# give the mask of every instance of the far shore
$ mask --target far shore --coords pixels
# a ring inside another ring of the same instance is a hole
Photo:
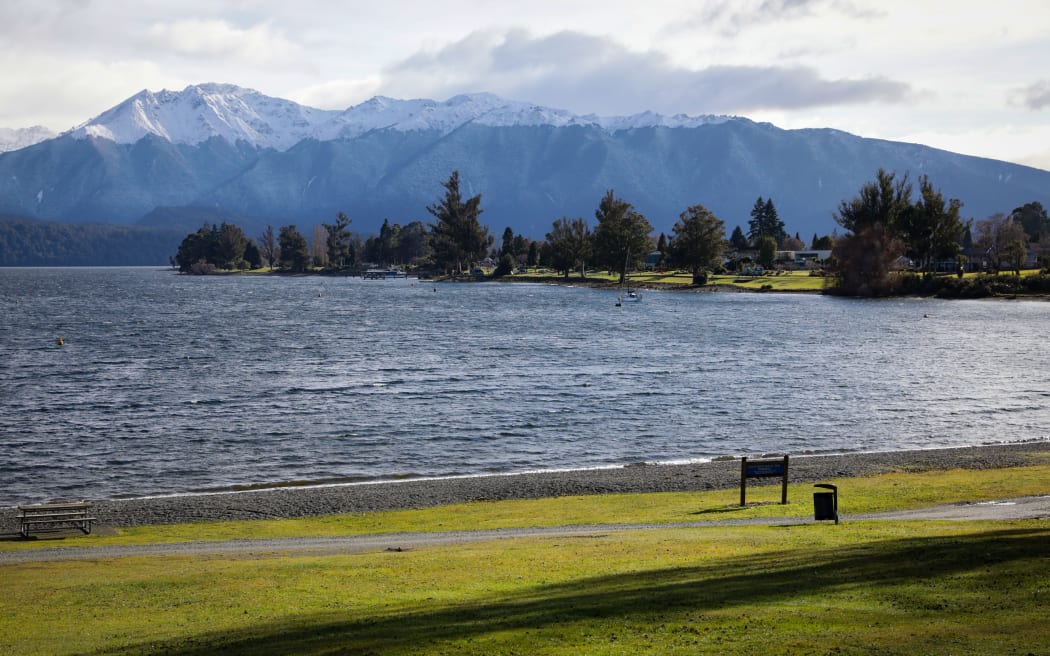
[[[603,469],[578,470],[319,486],[280,487],[204,494],[93,501],[100,528],[207,521],[287,518],[421,508],[469,502],[601,494],[700,491],[739,488],[741,467],[739,458],[689,464],[661,465],[642,464]],[[789,475],[790,483],[816,482],[890,472],[916,472],[938,470],[1007,468],[1047,462],[1050,457],[1050,439],[1030,442],[895,452],[790,456]],[[16,508],[0,508],[0,534],[17,532]],[[771,479],[756,479],[751,486]]]

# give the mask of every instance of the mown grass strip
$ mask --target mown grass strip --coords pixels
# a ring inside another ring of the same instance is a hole
[[[46,547],[160,543],[199,540],[256,539],[294,537],[322,537],[381,533],[446,531],[610,523],[663,523],[786,516],[811,517],[813,485],[807,482],[789,485],[789,504],[779,505],[779,482],[765,485],[749,483],[749,507],[740,508],[738,489],[716,490],[703,492],[595,495],[546,499],[475,502],[425,509],[288,519],[193,523],[120,529],[117,535],[79,536],[70,540],[0,541],[0,551]],[[840,487],[840,511],[844,516],[918,508],[947,503],[984,501],[1008,497],[1050,493],[1050,463],[1005,469],[932,471],[915,473],[904,471],[868,477],[829,480]]]
[[[842,524],[659,530],[574,538],[528,539],[347,556],[158,557],[3,566],[4,594],[0,600],[0,652],[24,654],[324,654],[635,654],[639,653],[798,654],[1025,654],[1050,641],[1044,610],[1050,602],[1050,525],[1044,521],[1004,523],[853,522]]]

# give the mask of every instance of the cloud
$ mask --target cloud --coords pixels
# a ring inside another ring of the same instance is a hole
[[[537,38],[520,29],[503,32],[476,32],[435,52],[419,52],[386,70],[380,91],[395,96],[421,94],[442,99],[462,92],[489,91],[511,98],[600,114],[628,114],[649,110],[665,113],[740,113],[762,109],[792,109],[873,103],[900,103],[917,95],[908,84],[883,77],[852,79],[825,79],[812,67],[742,66],[714,66],[694,70],[674,65],[666,55],[656,51],[633,52],[609,38],[566,31]]]
[[[860,7],[848,0],[753,0],[749,2],[738,0],[722,0],[705,4],[703,9],[689,19],[669,28],[670,32],[693,32],[706,26],[713,26],[726,36],[735,36],[750,28],[768,24],[787,22],[822,16],[837,15],[850,19],[868,20],[885,16],[883,11]]]
[[[270,64],[298,57],[299,49],[285,37],[283,33],[274,29],[267,23],[262,23],[243,29],[232,25],[226,21],[214,19],[186,19],[172,22],[153,24],[148,31],[149,36],[158,46],[187,57],[207,59],[230,57],[244,61]]]
[[[333,80],[307,87],[291,94],[292,99],[302,104],[323,109],[345,109],[375,95],[380,86],[381,80],[377,75],[366,79],[356,80]]]
[[[1041,80],[1026,87],[1015,90],[1012,95],[1012,100],[1014,104],[1018,104],[1032,110],[1037,111],[1050,107],[1050,80]]]

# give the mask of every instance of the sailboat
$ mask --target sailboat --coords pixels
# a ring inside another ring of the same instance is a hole
[[[621,282],[620,289],[620,293],[615,307],[620,307],[625,302],[637,302],[641,300],[641,296],[640,292],[631,289],[629,280],[627,276],[627,267],[629,260],[629,251],[625,259],[623,270],[623,279],[626,283],[626,289],[624,289],[624,282]]]

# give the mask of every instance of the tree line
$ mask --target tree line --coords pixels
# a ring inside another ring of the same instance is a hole
[[[385,220],[378,234],[365,239],[351,230],[351,219],[340,212],[333,223],[317,226],[310,241],[292,224],[275,229],[270,225],[257,239],[250,239],[235,225],[205,226],[185,238],[173,260],[182,272],[195,273],[262,266],[297,273],[316,267],[333,271],[357,270],[366,263],[379,266],[413,266],[451,275],[471,274],[484,259],[496,261],[495,275],[504,275],[524,267],[546,266],[568,276],[586,277],[588,269],[604,269],[618,273],[622,283],[628,271],[638,269],[646,258],[655,255],[659,266],[688,270],[695,284],[705,284],[709,273],[749,261],[768,267],[774,266],[778,252],[804,250],[805,244],[798,233],[790,236],[771,198],[756,198],[745,233],[738,225],[727,238],[724,221],[700,203],[684,208],[669,235],[654,237],[651,222],[630,203],[609,190],[598,200],[593,224],[582,217],[560,217],[541,240],[533,240],[505,228],[499,246],[482,221],[481,195],[463,197],[459,172],[455,171],[441,184],[445,192],[425,210],[434,218],[428,225],[416,220],[404,226]],[[919,195],[913,202],[909,178],[878,170],[875,181],[863,185],[856,198],[842,201],[834,218],[847,234],[813,235],[809,248],[831,252],[832,291],[847,294],[873,295],[893,293],[893,275],[901,257],[911,258],[921,272],[928,274],[936,261],[960,257],[963,250],[979,244],[998,267],[1006,262],[1017,263],[1030,240],[1050,245],[1050,221],[1040,203],[1030,203],[1010,213],[975,222],[960,218],[961,201],[945,198],[924,175],[919,180]]]
[[[12,217],[0,217],[0,266],[134,266],[157,265],[165,263],[182,236],[181,231],[167,228],[100,224],[73,224]]]
[[[833,252],[834,292],[847,295],[882,296],[900,292],[910,280],[899,275],[902,257],[909,259],[921,276],[931,276],[936,261],[955,261],[957,275],[962,276],[966,252],[979,254],[993,273],[1008,267],[1018,275],[1025,264],[1032,245],[1037,245],[1043,253],[1050,253],[1050,218],[1040,203],[1033,202],[1014,209],[1009,215],[997,214],[982,220],[963,219],[960,214],[963,203],[957,199],[945,199],[924,174],[918,180],[920,193],[912,200],[913,187],[907,175],[899,177],[880,168],[874,181],[864,184],[855,198],[842,201],[834,218],[848,233],[835,243]]]

